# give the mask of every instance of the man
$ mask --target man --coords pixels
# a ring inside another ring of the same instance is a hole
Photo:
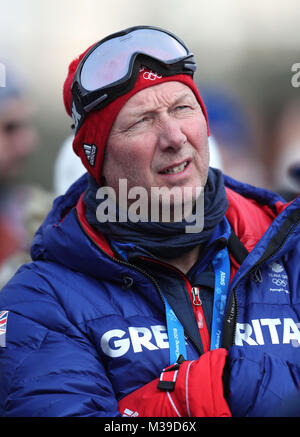
[[[0,389],[1,413],[6,416],[216,416],[262,416],[270,414],[287,399],[297,394],[300,380],[299,361],[299,237],[300,201],[285,205],[277,195],[225,178],[225,187],[221,171],[209,169],[208,122],[205,107],[192,78],[195,67],[193,56],[182,41],[167,31],[140,25],[110,36],[93,46],[71,64],[64,88],[64,101],[68,113],[73,115],[75,127],[74,149],[88,170],[64,195],[55,200],[53,209],[35,236],[32,248],[33,262],[21,268],[0,294],[1,324],[0,372],[4,377]],[[156,187],[171,193],[169,221],[162,215],[166,199],[151,195]],[[158,201],[158,221],[146,215]],[[175,209],[179,205],[181,213],[187,204],[186,214],[178,220]],[[199,226],[198,216],[201,212],[204,197],[204,222]]]

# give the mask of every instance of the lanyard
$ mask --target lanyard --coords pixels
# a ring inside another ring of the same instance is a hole
[[[224,316],[229,282],[230,276],[230,261],[227,247],[218,252],[212,262],[215,274],[215,287],[214,291],[213,314],[212,322],[211,341],[211,350],[215,349],[220,347],[221,343],[221,336]]]
[[[187,358],[185,340],[184,331],[183,327],[172,309],[164,297],[166,312],[167,328],[169,341],[170,355],[170,364],[176,363],[179,356],[182,355],[186,360]]]
[[[214,349],[219,348],[221,344],[221,335],[225,310],[230,274],[230,262],[227,247],[226,247],[217,253],[212,262],[215,274],[215,283],[213,309],[211,340],[211,350]],[[183,327],[181,323],[167,301],[164,296],[169,344],[170,352],[170,364],[174,364],[180,355],[187,359],[184,331]]]

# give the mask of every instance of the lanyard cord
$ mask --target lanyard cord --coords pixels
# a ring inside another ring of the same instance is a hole
[[[176,363],[180,355],[184,356],[185,361],[187,358],[185,340],[184,331],[183,327],[181,323],[178,319],[176,315],[164,297],[166,311],[167,327],[169,341],[170,355],[170,364]]]
[[[214,258],[212,262],[215,274],[215,285],[214,292],[213,313],[212,324],[211,337],[211,350],[215,349],[220,347],[221,343],[221,336],[226,304],[228,287],[230,278],[230,261],[227,247],[218,252]]]

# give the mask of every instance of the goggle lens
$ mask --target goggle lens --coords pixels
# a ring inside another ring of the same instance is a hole
[[[136,29],[130,33],[114,38],[105,41],[97,47],[87,58],[83,65],[81,72],[81,84],[87,91],[93,91],[110,85],[126,76],[128,74],[130,62],[134,54],[138,53],[151,56],[160,60],[166,63],[170,63],[188,55],[188,51],[182,44],[169,34],[155,29]]]

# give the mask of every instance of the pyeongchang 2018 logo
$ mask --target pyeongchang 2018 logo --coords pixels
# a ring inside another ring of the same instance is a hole
[[[0,63],[0,88],[6,87],[6,68],[4,64]]]

